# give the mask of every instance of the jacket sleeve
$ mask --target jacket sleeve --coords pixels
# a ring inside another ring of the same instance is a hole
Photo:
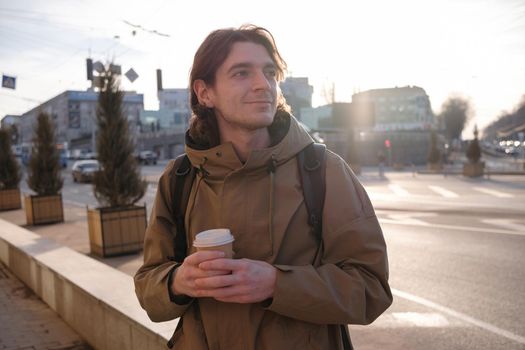
[[[277,272],[276,286],[273,299],[267,309],[285,316],[313,323],[324,324],[370,324],[392,304],[392,296],[388,282],[388,264],[385,240],[370,201],[364,189],[346,163],[336,155],[327,151],[326,186],[325,203],[323,213],[323,247],[321,263],[317,266],[305,266],[275,265]]]
[[[174,255],[173,237],[175,228],[171,212],[172,195],[170,189],[170,174],[175,161],[171,161],[167,166],[159,181],[156,197],[152,211],[149,224],[146,229],[144,245],[144,263],[134,275],[135,291],[141,305],[152,321],[159,322],[170,320],[181,316],[191,303],[192,299],[182,299],[187,303],[182,303],[178,300],[174,300],[169,292],[168,283],[170,276],[177,267],[177,263],[168,258]]]

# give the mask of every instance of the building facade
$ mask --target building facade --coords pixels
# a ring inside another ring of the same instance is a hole
[[[430,100],[424,89],[414,86],[407,86],[405,87],[400,87],[380,89],[375,89],[357,93],[352,96],[352,102],[363,103],[371,103],[374,105],[376,122],[375,123],[374,130],[379,132],[383,131],[402,130],[427,130],[434,127],[435,119],[431,107]]]
[[[308,78],[304,77],[287,77],[284,81],[280,83],[280,87],[283,94],[287,102],[290,106],[292,110],[292,114],[299,120],[302,120],[302,108],[312,108],[312,101],[313,87],[309,85]]]
[[[184,152],[184,136],[185,132],[188,128],[191,111],[189,101],[190,97],[189,90],[185,88],[177,88],[163,89],[159,83],[159,88],[157,94],[159,101],[159,110],[145,110],[140,113],[141,131],[136,145],[139,151],[146,150],[154,151],[160,159],[172,159]]]
[[[10,128],[13,126],[18,127],[20,116],[18,115],[5,115],[3,119],[1,120],[0,124],[1,126],[0,127],[5,129]]]
[[[158,91],[159,107],[158,111],[147,110],[142,112],[140,118],[143,132],[150,132],[158,130],[174,130],[183,131],[187,129],[188,123],[191,116],[191,109],[189,103],[189,90],[184,88],[176,88],[172,89],[165,89]]]
[[[96,119],[96,113],[98,102],[98,92],[90,91],[76,91],[68,90],[25,113],[20,118],[20,143],[30,143],[33,136],[33,129],[36,125],[36,119],[40,110],[49,114],[55,126],[55,131],[57,142],[67,144],[69,149],[79,149],[91,151],[95,151]],[[143,109],[143,95],[132,92],[125,92],[123,103],[123,109],[128,122],[132,137],[138,134],[140,122],[140,113]]]

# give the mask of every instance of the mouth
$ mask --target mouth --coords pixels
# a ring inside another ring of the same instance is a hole
[[[272,102],[273,101],[263,100],[259,100],[255,101],[251,101],[247,102],[249,104],[271,104]]]

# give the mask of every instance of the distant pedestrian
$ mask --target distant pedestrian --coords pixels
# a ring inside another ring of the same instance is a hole
[[[173,176],[174,161],[170,162],[160,179],[156,198],[144,243],[144,263],[135,276],[136,293],[141,304],[153,321],[159,322],[182,317],[179,325],[168,345],[177,350],[236,349],[351,349],[347,334],[346,324],[369,324],[388,308],[392,301],[388,280],[388,266],[385,241],[372,205],[364,189],[348,165],[339,156],[322,148],[322,163],[301,163],[304,149],[311,150],[313,140],[292,115],[279,88],[286,66],[277,49],[272,36],[266,29],[249,25],[236,29],[222,29],[211,32],[196,52],[190,78],[192,117],[186,137],[186,153],[196,174],[189,196],[184,220],[173,220],[173,202],[181,172]],[[215,228],[228,228],[233,235],[234,260],[217,250],[197,251],[193,245],[198,232]],[[325,175],[324,205],[320,216],[310,216],[305,197],[315,191],[303,193],[302,189],[313,187],[301,182],[303,172],[314,171],[322,164]],[[185,227],[185,243],[178,247],[178,235]],[[180,256],[181,248],[186,258]]]

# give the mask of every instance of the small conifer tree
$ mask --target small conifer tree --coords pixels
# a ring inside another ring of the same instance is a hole
[[[98,96],[97,119],[98,132],[97,137],[97,151],[101,169],[94,177],[94,195],[103,206],[116,207],[128,206],[134,204],[143,197],[147,186],[146,182],[141,179],[137,161],[133,155],[134,147],[130,139],[127,120],[124,114],[123,107],[124,92],[119,89],[119,79],[108,67],[100,76],[104,83]]]
[[[429,163],[434,164],[439,163],[441,159],[441,154],[438,149],[437,146],[437,136],[435,132],[436,131],[432,131],[430,137],[430,148],[429,153],[427,159]]]
[[[37,126],[34,132],[32,149],[28,167],[28,176],[27,183],[30,189],[42,196],[56,195],[60,193],[63,185],[63,180],[60,173],[61,169],[59,160],[60,154],[56,146],[56,142],[54,128],[48,114],[41,111],[37,117]]]
[[[481,150],[478,139],[478,131],[477,126],[475,126],[474,131],[474,139],[470,141],[466,150],[466,155],[468,159],[471,163],[477,163],[481,157]]]
[[[12,151],[11,146],[11,135],[9,131],[5,129],[0,129],[0,190],[14,189],[18,188],[21,178],[20,168],[18,163]]]

